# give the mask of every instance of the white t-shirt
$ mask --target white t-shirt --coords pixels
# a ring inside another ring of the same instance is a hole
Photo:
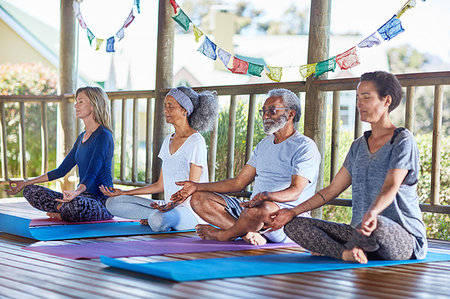
[[[318,173],[321,157],[316,145],[313,140],[296,131],[292,136],[280,143],[274,144],[274,135],[270,135],[264,138],[256,147],[252,155],[247,164],[256,168],[256,175],[253,188],[252,197],[255,195],[264,191],[270,192],[274,192],[286,189],[290,186],[292,179],[292,175],[297,175],[306,178],[309,182],[297,200],[288,202],[276,203],[282,208],[286,207],[290,208],[295,206],[308,199],[314,195],[318,176]]]
[[[172,195],[183,187],[175,185],[175,182],[189,180],[189,176],[191,163],[196,165],[202,167],[202,171],[199,182],[208,182],[207,150],[205,141],[203,137],[200,133],[196,132],[187,138],[187,139],[178,149],[175,153],[170,154],[169,147],[170,141],[172,134],[168,135],[164,140],[158,157],[162,160],[162,166],[164,189],[164,196],[165,202],[169,202]],[[182,205],[190,208],[189,197]]]

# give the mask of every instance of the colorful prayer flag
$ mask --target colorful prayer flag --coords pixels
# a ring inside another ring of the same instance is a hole
[[[115,40],[114,36],[112,37],[111,37],[107,39],[106,52],[115,52],[114,47]]]
[[[179,13],[175,16],[172,16],[173,19],[186,31],[188,31],[189,27],[189,25],[191,22],[191,21],[187,15],[186,15],[182,9],[179,9]]]
[[[125,21],[123,25],[124,28],[126,28],[132,23],[135,18],[134,13],[133,15],[133,11],[132,9],[129,15]]]
[[[249,62],[248,63],[248,73],[255,76],[261,77],[261,74],[264,69],[264,67],[265,66],[256,64]]]
[[[138,14],[140,14],[140,0],[134,0],[134,5],[136,6]]]
[[[409,9],[415,7],[416,3],[416,1],[414,0],[409,0],[396,14],[397,18],[399,18]]]
[[[193,30],[195,38],[195,42],[198,42],[200,38],[203,34],[203,33],[199,28],[194,25],[193,26]]]
[[[248,70],[249,66],[249,63],[234,56],[233,57],[233,67],[229,69],[232,73],[242,74],[246,74]]]
[[[380,39],[376,36],[376,32],[366,38],[357,45],[360,48],[370,48],[375,45],[380,45],[381,43]]]
[[[118,38],[118,41],[120,41],[124,38],[125,32],[125,28],[123,27],[116,33],[116,37]]]
[[[219,47],[217,51],[218,56],[221,61],[222,61],[226,68],[228,68],[228,64],[231,57],[231,54]]]
[[[92,41],[95,37],[95,35],[91,32],[89,28],[87,28],[87,36],[90,44],[92,47]]]
[[[378,29],[378,32],[384,40],[389,40],[393,38],[399,34],[404,31],[404,30],[401,25],[401,21],[395,16],[394,15],[391,19]]]
[[[174,14],[177,14],[177,8],[179,8],[179,6],[176,2],[175,0],[170,0],[170,2],[174,10]]]
[[[77,17],[81,14],[80,7],[80,3],[76,1],[73,1],[73,5],[74,13],[75,17]]]
[[[84,29],[88,28],[87,27],[87,26],[81,14],[79,16],[78,14],[78,19],[80,26]]]
[[[315,73],[317,63],[312,63],[314,64],[310,64],[302,65],[300,66],[299,71],[304,80],[310,76]]]
[[[99,50],[99,49],[101,46],[104,40],[105,39],[102,39],[96,38],[96,47],[95,49],[96,51]]]
[[[360,64],[359,59],[356,52],[356,46],[348,50],[343,53],[336,56],[336,62],[342,70],[346,70],[350,68],[354,67]]]
[[[334,55],[333,57],[323,61],[317,63],[315,71],[315,77],[318,77],[323,74],[330,71],[334,71],[336,67],[336,60]]]
[[[217,46],[213,42],[212,43],[206,35],[202,44],[197,50],[198,51],[202,53],[206,56],[214,60],[216,60],[217,56],[216,53],[216,48]]]
[[[274,81],[279,82],[281,81],[282,71],[282,67],[275,67],[265,66],[269,69],[269,73],[267,74],[266,74],[268,78]]]

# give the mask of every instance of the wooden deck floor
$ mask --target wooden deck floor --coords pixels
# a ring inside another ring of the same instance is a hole
[[[74,260],[23,250],[23,246],[35,245],[128,240],[147,240],[156,238],[193,237],[195,233],[182,233],[176,234],[72,240],[57,242],[38,242],[0,232],[0,298],[184,298],[450,298],[450,262],[402,265],[398,266],[315,272],[257,277],[224,279],[193,282],[176,283],[130,272],[108,268],[97,259],[89,260]],[[181,260],[230,256],[299,252],[300,248],[286,248],[245,251],[201,253],[189,254],[176,254],[148,257],[136,257],[131,259],[144,262]],[[450,242],[431,240],[429,245],[450,254]]]

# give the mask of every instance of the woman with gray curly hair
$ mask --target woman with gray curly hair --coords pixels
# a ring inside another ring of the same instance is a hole
[[[163,161],[159,179],[154,183],[147,186],[130,190],[123,190],[101,186],[103,194],[110,197],[106,202],[106,206],[109,212],[116,216],[132,219],[141,219],[141,224],[148,224],[153,231],[161,231],[193,229],[201,220],[190,207],[190,198],[183,202],[175,204],[170,200],[171,195],[181,188],[174,183],[178,181],[191,180],[198,182],[208,182],[207,153],[205,140],[199,132],[205,132],[211,129],[218,114],[218,104],[216,91],[204,91],[198,94],[189,87],[178,87],[169,91],[164,100],[164,114],[167,122],[173,125],[175,133],[168,135],[164,140],[158,157]],[[134,195],[151,194],[165,192],[164,201],[156,201]]]

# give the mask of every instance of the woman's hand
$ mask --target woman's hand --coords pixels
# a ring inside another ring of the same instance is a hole
[[[55,199],[55,201],[62,202],[62,203],[66,203],[70,202],[79,195],[81,194],[81,192],[74,190],[70,190],[66,191],[63,191],[63,198],[61,199]]]
[[[112,187],[108,187],[103,185],[102,184],[99,188],[102,193],[106,196],[111,197],[120,196],[118,195],[123,195],[124,193],[125,192],[120,189],[117,189]]]
[[[246,208],[250,208],[254,207],[259,206],[262,202],[270,199],[268,195],[267,191],[265,191],[255,195],[251,200],[245,201],[239,204],[243,207]]]
[[[178,204],[173,202],[172,201],[162,205],[160,205],[153,201],[153,202],[150,203],[150,206],[155,209],[156,209],[161,212],[166,212],[171,210],[180,204]]]
[[[7,189],[5,190],[8,195],[14,195],[18,193],[26,186],[27,186],[27,181],[25,180],[21,180],[17,181],[10,181],[9,184],[9,188],[11,189]]]
[[[377,227],[377,219],[378,213],[375,212],[371,210],[368,210],[364,215],[361,224],[361,228],[356,229],[361,234],[368,237]]]
[[[270,227],[269,233],[271,231],[275,231],[281,228],[297,216],[295,212],[291,209],[283,208],[285,209],[280,209],[276,211],[270,215],[271,222],[268,224]]]

